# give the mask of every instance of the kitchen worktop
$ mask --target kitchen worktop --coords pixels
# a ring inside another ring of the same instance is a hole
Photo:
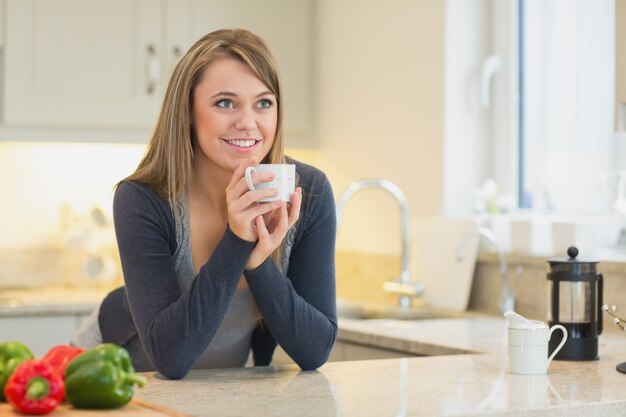
[[[136,392],[138,397],[191,415],[202,416],[373,416],[494,415],[544,416],[548,415],[589,416],[626,415],[626,396],[622,393],[626,376],[614,370],[617,364],[626,360],[626,336],[616,332],[608,332],[600,337],[600,360],[583,362],[553,361],[548,375],[538,376],[511,375],[507,371],[507,363],[504,319],[480,319],[425,320],[416,322],[344,320],[340,321],[341,332],[347,336],[384,345],[403,338],[407,344],[441,346],[461,351],[468,350],[476,352],[454,355],[328,363],[316,371],[301,371],[295,366],[287,365],[271,367],[191,371],[185,379],[177,381],[168,380],[155,373],[145,373],[150,383]]]
[[[571,416],[589,416],[626,415],[626,396],[623,391],[626,375],[616,372],[615,365],[626,360],[626,335],[613,326],[600,337],[600,360],[585,362],[553,361],[548,376],[522,376],[507,374],[506,322],[498,317],[484,318],[464,318],[423,320],[369,320],[339,319],[339,341],[424,356],[407,358],[328,363],[316,371],[301,372],[296,366],[285,365],[270,367],[192,371],[181,381],[167,380],[153,372],[146,373],[149,385],[137,391],[137,397],[190,415],[205,416],[293,416],[365,416],[498,415],[541,416],[557,414]],[[85,288],[67,291],[62,288],[48,288],[40,291],[20,290],[5,290],[1,292],[0,316],[61,314],[91,311],[109,289]]]
[[[89,314],[100,302],[113,287],[99,286],[71,287],[58,286],[50,286],[38,288],[0,289],[0,317],[25,316],[44,316],[62,314]]]

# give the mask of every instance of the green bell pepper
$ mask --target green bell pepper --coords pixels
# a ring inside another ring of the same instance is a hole
[[[34,356],[28,347],[21,343],[16,341],[0,342],[0,400],[5,402],[4,389],[7,381],[17,366],[26,360],[34,358]]]
[[[75,408],[97,408],[102,409],[123,407],[132,399],[135,384],[142,387],[146,384],[146,379],[142,376],[135,374],[129,354],[125,349],[114,344],[106,343],[97,346],[81,354],[69,363],[65,371],[65,380],[66,398]]]

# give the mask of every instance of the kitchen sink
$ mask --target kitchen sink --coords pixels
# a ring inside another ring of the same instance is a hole
[[[354,319],[381,319],[404,320],[416,320],[475,317],[484,316],[480,313],[464,311],[453,311],[434,308],[424,305],[413,306],[409,308],[403,308],[399,306],[392,306],[380,304],[364,302],[359,302],[337,299],[337,313],[339,318]]]

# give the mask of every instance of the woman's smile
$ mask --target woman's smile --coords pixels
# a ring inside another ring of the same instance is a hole
[[[262,144],[262,139],[240,138],[235,139],[222,139],[223,142],[234,149],[239,152],[252,152]]]

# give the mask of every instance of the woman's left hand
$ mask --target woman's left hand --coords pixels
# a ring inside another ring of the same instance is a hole
[[[251,254],[245,267],[246,270],[251,270],[260,266],[271,253],[279,247],[286,235],[289,229],[296,223],[299,218],[302,199],[302,189],[298,186],[290,198],[290,204],[288,208],[286,201],[274,212],[264,216],[258,215],[255,220],[258,237],[257,244]]]

